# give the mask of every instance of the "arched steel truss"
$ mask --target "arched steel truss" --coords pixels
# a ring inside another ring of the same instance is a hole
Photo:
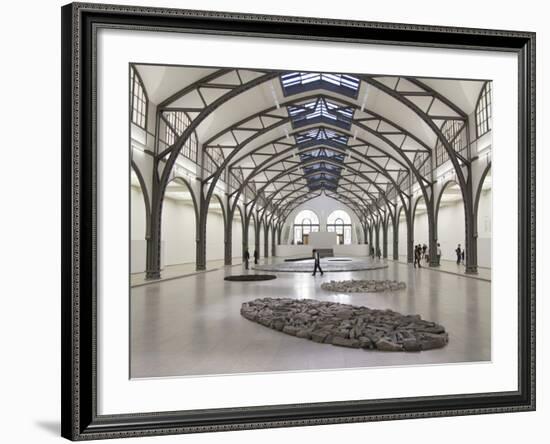
[[[289,154],[303,149],[299,143],[292,143],[287,140],[312,128],[326,127],[345,135],[353,141],[343,148],[328,144],[329,151],[346,153],[346,161],[332,164],[350,171],[353,176],[362,178],[366,182],[358,184],[339,174],[337,190],[321,190],[336,197],[354,210],[360,219],[365,233],[375,224],[381,224],[385,233],[390,220],[396,228],[398,210],[404,208],[408,225],[412,226],[412,204],[411,189],[414,180],[418,185],[428,208],[430,257],[436,258],[437,225],[434,215],[433,168],[433,153],[436,146],[430,146],[419,137],[387,117],[361,106],[335,91],[321,90],[315,94],[300,95],[268,109],[261,110],[223,129],[202,144],[202,155],[210,157],[218,167],[214,173],[202,176],[197,243],[197,269],[203,269],[205,265],[206,212],[217,183],[226,171],[231,174],[245,158],[252,159],[254,166],[237,188],[227,193],[226,235],[231,233],[230,225],[239,198],[249,184],[261,185],[245,205],[244,223],[246,231],[255,206],[263,206],[257,215],[280,239],[283,224],[293,208],[317,193],[305,190],[303,182],[307,175],[301,174],[302,188],[293,189],[286,201],[276,196],[287,187],[295,185],[289,172],[277,171],[277,165],[291,165],[290,172],[303,168],[305,162],[292,160]],[[177,157],[186,140],[209,115],[232,99],[281,75],[282,71],[219,69],[180,90],[161,103],[157,110],[157,127],[163,112],[184,111],[189,117],[191,122],[174,144],[156,155],[151,204],[151,235],[148,241],[147,276],[154,279],[160,275],[160,221],[164,192]],[[416,78],[360,75],[360,81],[394,99],[413,113],[432,131],[453,165],[465,205],[467,257],[467,271],[475,272],[477,268],[477,252],[474,235],[475,212],[473,206],[472,185],[468,145],[466,155],[455,151],[452,139],[448,139],[443,128],[450,122],[458,124],[461,131],[468,132],[467,115],[451,101]],[[344,108],[352,108],[354,115],[348,129],[326,122],[298,128],[282,137],[274,137],[258,147],[251,148],[255,140],[292,123],[292,117],[285,111],[290,106],[301,106],[309,100],[321,98],[329,100]],[[197,91],[202,100],[202,106],[188,107],[171,107],[175,101]],[[199,93],[204,89],[218,89],[221,93],[209,102]],[[235,144],[223,145],[215,141],[228,133],[235,139]],[[220,80],[231,73],[236,73],[240,82],[228,84]],[[358,130],[364,132],[377,142],[368,141],[357,137]],[[216,150],[222,153],[223,163],[216,162],[212,153]],[[311,151],[327,145],[326,141],[306,147]],[[316,159],[310,163],[331,164],[330,158]],[[412,233],[408,228],[408,250],[412,250]],[[245,79],[239,74],[245,72],[254,74]],[[268,179],[263,182],[258,179],[262,174]],[[226,253],[231,244],[226,238]],[[431,162],[428,168],[421,168],[426,162]],[[396,240],[394,235],[394,257],[396,249]],[[394,199],[401,200],[401,207],[396,203]]]

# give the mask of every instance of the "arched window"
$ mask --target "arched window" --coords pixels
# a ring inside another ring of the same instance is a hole
[[[139,75],[133,66],[131,66],[130,71],[131,102],[130,106],[131,112],[131,122],[145,130],[147,129],[147,116],[148,100],[143,83]]]
[[[191,123],[191,121],[187,115],[187,114],[181,111],[175,112],[166,112],[162,114],[165,123],[164,142],[169,146],[173,145],[177,139]],[[198,143],[196,134],[194,131],[186,140],[180,152],[182,156],[196,162],[197,160]]]
[[[476,131],[477,137],[479,137],[490,131],[492,126],[492,111],[491,82],[486,82],[480,94],[476,108],[475,112],[476,124]]]
[[[327,218],[327,232],[335,232],[337,235],[337,244],[352,244],[352,229],[351,218],[348,213],[343,210],[334,210]]]
[[[313,232],[319,232],[319,219],[316,213],[310,210],[301,210],[296,216],[294,222],[294,243],[307,245],[309,242],[309,234]]]

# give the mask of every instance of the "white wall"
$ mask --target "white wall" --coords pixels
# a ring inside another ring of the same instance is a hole
[[[456,261],[456,255],[455,250],[460,243],[462,249],[465,249],[465,223],[464,206],[461,200],[453,204],[446,206],[441,206],[439,211],[438,230],[438,240],[442,253],[442,260]]]
[[[407,256],[407,223],[404,216],[400,218],[398,226],[398,252],[399,256]],[[400,214],[404,215],[404,210],[402,210]]]
[[[442,255],[442,260],[456,261],[456,255],[454,251],[459,243],[465,248],[465,230],[464,207],[460,199],[454,203],[443,206],[439,209],[438,232],[438,241],[441,245]],[[481,193],[478,212],[478,266],[491,268],[491,244],[492,208],[491,189]],[[414,226],[414,244],[428,244],[428,215],[417,210]],[[399,243],[398,250],[400,256],[406,256],[406,224],[405,219],[401,218],[399,224]],[[388,256],[392,255],[392,232],[391,227],[388,231]]]
[[[288,238],[281,239],[282,243],[290,243],[293,239],[294,233],[292,229],[296,215],[303,210],[311,210],[315,212],[319,218],[320,227],[320,231],[326,231],[326,221],[329,214],[338,209],[346,211],[350,215],[352,226],[352,243],[358,243],[356,228],[357,226],[361,227],[359,219],[355,213],[350,208],[336,200],[323,195],[322,195],[307,202],[299,206],[290,213],[285,223],[285,229],[289,230]]]
[[[478,230],[478,266],[491,268],[492,252],[492,246],[491,242],[492,234],[492,189],[481,192],[479,204],[477,224]]]
[[[264,253],[264,247],[265,249],[264,240],[264,233],[265,233],[264,229],[263,224],[260,225],[259,234],[259,252],[258,250],[259,257],[263,257]]]
[[[248,233],[248,250],[251,258],[253,257],[253,253],[255,248],[255,232],[254,221],[251,217],[249,224]]]
[[[164,251],[165,251],[166,265],[172,265],[190,263],[196,262],[196,232],[195,211],[192,203],[187,201],[183,201],[166,198],[163,204],[161,238],[164,242],[165,246]]]
[[[223,213],[219,210],[209,210],[207,215],[206,238],[206,261],[219,260],[224,260],[224,226]]]
[[[242,258],[242,231],[243,227],[242,222],[239,211],[237,209],[233,218],[232,227],[232,257],[240,259]]]
[[[146,242],[145,238],[146,222],[146,213],[143,195],[140,188],[132,186],[130,188],[131,209],[130,222],[131,243],[130,246],[131,252],[130,261],[131,273],[145,272],[146,266]]]

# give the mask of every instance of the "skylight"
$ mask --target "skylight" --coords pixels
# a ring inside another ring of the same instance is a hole
[[[347,145],[348,139],[348,135],[342,134],[330,129],[321,127],[322,128],[317,128],[311,129],[295,135],[295,139],[298,144],[306,144],[310,145],[322,142],[326,144],[335,144],[340,147]]]
[[[360,80],[353,76],[346,74],[317,73],[299,72],[291,72],[281,75],[281,83],[285,96],[291,95],[320,88],[339,93],[352,98],[357,98]]]
[[[288,106],[288,111],[294,128],[296,128],[311,124],[324,122],[338,126],[344,129],[350,129],[354,111],[353,107],[344,107],[330,101],[323,97],[321,97],[300,105]]]

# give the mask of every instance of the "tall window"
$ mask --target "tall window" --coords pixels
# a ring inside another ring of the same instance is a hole
[[[342,210],[335,210],[328,216],[327,221],[327,232],[335,232],[337,235],[337,244],[352,244],[352,229],[351,218],[348,213]]]
[[[177,139],[190,124],[191,122],[188,116],[183,112],[179,111],[177,112],[167,112],[163,114],[167,122],[165,129],[164,140],[168,146],[173,145]],[[198,145],[197,137],[194,131],[186,140],[180,153],[183,156],[196,162],[197,157]]]
[[[130,71],[131,102],[131,121],[141,128],[146,129],[147,127],[147,111],[148,99],[143,84],[139,75],[133,66],[131,66]]]
[[[464,122],[459,120],[447,120],[441,125],[440,129],[446,139],[451,145],[455,152],[462,153],[467,147],[467,139],[466,126]],[[449,155],[439,137],[436,144],[436,166],[438,166],[449,160]]]
[[[316,213],[310,210],[302,210],[296,215],[294,222],[294,244],[302,244],[306,245],[309,244],[309,237],[310,233],[319,231],[319,219]]]
[[[492,99],[491,82],[486,82],[486,83],[482,90],[477,104],[475,113],[476,119],[476,129],[477,137],[479,137],[490,131],[492,126]]]

